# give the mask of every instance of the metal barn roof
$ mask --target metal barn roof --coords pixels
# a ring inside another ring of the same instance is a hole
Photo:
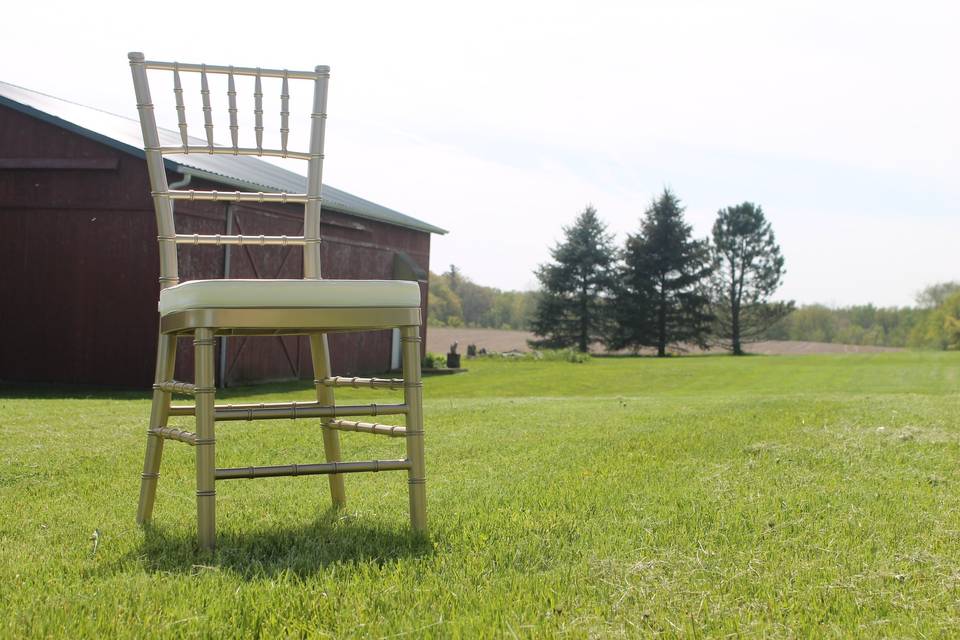
[[[124,152],[143,158],[140,121],[82,105],[0,81],[0,104],[95,140]],[[193,154],[189,155],[166,155],[165,160],[169,169],[242,189],[296,192],[306,192],[306,177],[255,157],[222,155]],[[324,208],[429,233],[446,234],[446,230],[325,184],[322,192]],[[160,144],[167,146],[181,145],[179,134],[170,130],[159,128]],[[204,140],[195,140],[200,145],[206,145]]]

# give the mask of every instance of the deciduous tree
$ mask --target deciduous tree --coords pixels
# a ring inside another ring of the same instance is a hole
[[[770,223],[766,220],[762,208],[749,202],[721,209],[713,228],[713,258],[714,268],[711,285],[716,321],[716,337],[735,355],[743,355],[743,343],[757,339],[770,327],[793,310],[793,302],[772,302],[770,298],[780,285],[785,272],[784,260]]]
[[[916,295],[916,301],[919,307],[927,309],[932,309],[938,307],[944,303],[948,297],[956,293],[960,292],[960,282],[955,281],[936,283],[926,287]]]
[[[916,329],[917,338],[915,343],[925,347],[947,350],[960,350],[960,290],[949,295],[935,308],[928,312],[923,322]]]

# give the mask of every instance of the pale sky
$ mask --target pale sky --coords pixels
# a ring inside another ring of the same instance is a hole
[[[718,208],[748,200],[763,205],[781,244],[789,270],[779,296],[803,303],[905,305],[924,284],[960,278],[957,247],[960,236],[960,2],[801,1],[797,2],[514,2],[373,2],[7,3],[0,51],[0,80],[135,118],[135,110],[126,52],[140,49],[151,59],[287,68],[332,67],[324,182],[450,230],[433,238],[431,269],[439,273],[453,262],[478,283],[506,288],[535,288],[533,270],[585,204],[593,204],[621,242],[654,196],[668,185],[683,200],[696,236],[707,236]],[[160,124],[176,123],[172,111]]]

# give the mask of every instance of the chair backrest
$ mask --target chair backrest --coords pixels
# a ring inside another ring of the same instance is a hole
[[[178,284],[177,244],[210,245],[303,245],[303,274],[305,279],[320,279],[320,229],[322,172],[329,66],[318,66],[312,71],[299,71],[147,61],[141,52],[127,54],[131,66],[157,223],[160,260],[160,283],[162,288]],[[176,190],[169,189],[163,158],[167,154],[225,154],[237,156],[268,156],[305,160],[308,164],[307,193]],[[303,236],[258,236],[176,234],[172,203],[176,200],[275,203],[302,203],[304,207]],[[171,71],[181,145],[162,146],[155,118],[147,70]],[[288,150],[290,83],[297,80],[312,81],[313,93],[309,147],[307,152]],[[280,149],[263,147],[263,98],[262,79],[281,79]],[[208,74],[226,75],[231,145],[216,145],[212,136],[214,130]],[[199,74],[206,144],[199,144],[188,136],[181,74]],[[240,147],[235,76],[254,77],[254,129],[256,142],[254,147]]]

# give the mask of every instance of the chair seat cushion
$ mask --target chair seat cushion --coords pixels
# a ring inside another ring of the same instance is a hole
[[[372,308],[420,307],[420,287],[416,282],[396,280],[298,280],[260,279],[250,280],[234,279],[230,280],[193,280],[160,290],[159,306],[160,316],[191,309],[231,308]]]

